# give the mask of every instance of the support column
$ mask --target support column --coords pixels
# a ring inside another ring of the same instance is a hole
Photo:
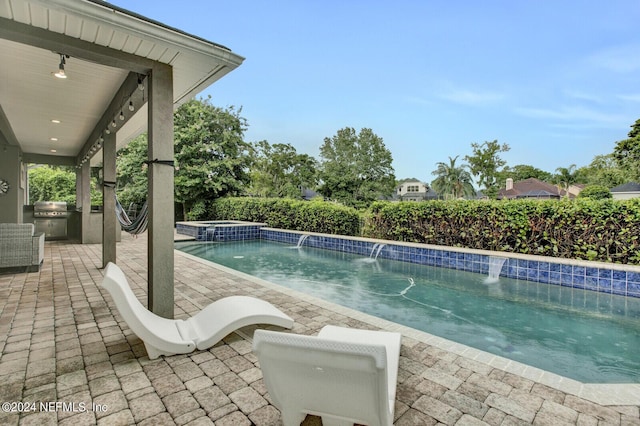
[[[76,180],[77,184],[76,191],[76,207],[80,209],[81,213],[80,226],[80,239],[82,244],[85,244],[89,242],[88,238],[89,234],[91,209],[91,198],[90,175],[91,168],[90,166],[90,162],[85,162],[76,173]]]
[[[148,119],[148,155],[149,162],[148,184],[149,190],[148,261],[148,306],[151,311],[160,316],[167,318],[174,318],[174,169],[169,165],[154,161],[174,161],[173,122],[173,68],[159,63],[152,71],[147,81],[149,86]]]
[[[103,216],[102,221],[103,225],[102,234],[102,251],[103,269],[110,262],[116,262],[116,234],[119,230],[115,210],[115,193],[116,171],[116,135],[114,131],[110,134],[104,136],[103,150]]]

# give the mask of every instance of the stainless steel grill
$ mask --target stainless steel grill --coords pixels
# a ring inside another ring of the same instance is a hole
[[[34,224],[37,232],[43,232],[46,239],[62,239],[67,238],[67,220],[68,214],[66,202],[44,201],[39,201],[34,204]]]

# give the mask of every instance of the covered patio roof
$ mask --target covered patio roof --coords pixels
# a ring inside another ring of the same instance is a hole
[[[173,317],[173,234],[174,217],[173,168],[165,166],[173,164],[173,110],[240,65],[244,59],[227,48],[99,0],[0,0],[0,153],[0,176],[8,189],[0,199],[0,222],[24,222],[23,204],[28,204],[28,186],[24,164],[31,163],[76,166],[76,205],[79,215],[81,243],[91,242],[87,237],[92,225],[90,190],[90,166],[101,164],[103,188],[102,243],[103,266],[116,260],[116,240],[119,230],[115,213],[116,150],[146,130],[149,134],[148,152],[149,166],[148,170],[149,240],[148,261],[149,309],[162,316]],[[63,70],[66,78],[55,76]]]
[[[99,151],[91,149],[113,119],[119,127],[116,141],[118,149],[147,128],[147,109],[141,107],[149,100],[143,89],[137,92],[138,78],[143,81],[155,62],[173,67],[173,106],[180,105],[240,65],[244,59],[223,46],[184,32],[99,0],[0,0],[0,129],[6,143],[20,148],[27,162],[79,164],[87,154],[90,158]],[[62,55],[65,55],[66,79],[55,78]],[[129,75],[133,82],[125,85]],[[126,120],[118,119],[121,111]],[[129,110],[130,101],[134,110]]]

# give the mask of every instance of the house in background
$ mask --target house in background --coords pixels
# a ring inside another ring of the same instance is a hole
[[[575,198],[582,189],[583,185],[571,185],[567,191],[553,184],[547,183],[535,178],[531,178],[516,182],[509,178],[506,181],[506,188],[500,190],[497,197],[499,199],[520,199],[524,198],[543,199],[559,199],[568,195],[569,198]]]
[[[640,184],[635,182],[630,182],[615,187],[610,190],[612,194],[613,199],[624,200],[629,199],[636,198],[640,197]]]
[[[437,193],[430,188],[427,184],[416,179],[410,179],[401,183],[397,188],[393,198],[400,201],[415,201],[434,200],[439,198]]]

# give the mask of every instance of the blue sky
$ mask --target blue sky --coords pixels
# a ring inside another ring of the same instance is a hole
[[[319,149],[325,137],[332,137],[342,127],[371,128],[391,151],[396,178],[414,177],[431,183],[435,163],[471,153],[471,143],[496,140],[509,144],[512,150],[502,155],[509,165],[527,164],[552,172],[558,167],[588,165],[595,155],[611,153],[617,140],[626,139],[631,126],[640,116],[640,3],[636,0],[518,0],[488,1],[354,0],[293,1],[219,0],[152,1],[112,0],[114,4],[220,44],[246,58],[244,64],[202,93],[211,96],[214,105],[242,107],[249,126],[245,140],[292,144],[299,152],[319,157]]]

